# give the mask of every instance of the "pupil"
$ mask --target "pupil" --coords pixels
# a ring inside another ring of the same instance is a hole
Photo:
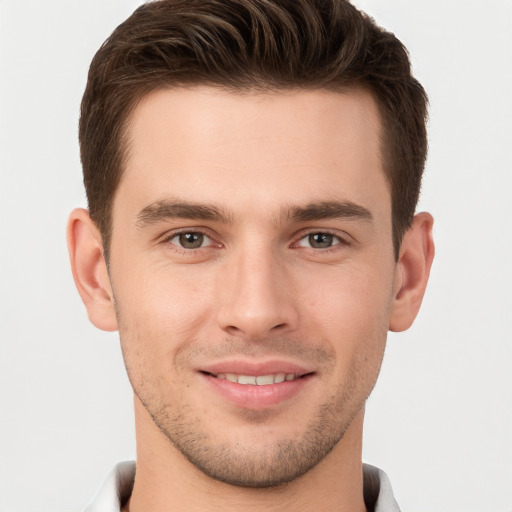
[[[192,249],[201,247],[203,240],[204,236],[200,233],[183,233],[179,235],[180,245],[185,248]]]
[[[325,233],[318,233],[309,235],[309,241],[311,246],[315,248],[327,248],[332,246],[333,236],[329,234]]]

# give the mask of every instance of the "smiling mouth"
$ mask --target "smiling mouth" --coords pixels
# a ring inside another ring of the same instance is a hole
[[[293,381],[313,374],[309,373],[303,374],[283,373],[279,373],[255,376],[230,373],[221,373],[215,374],[208,372],[202,372],[206,375],[216,378],[244,385],[263,386],[281,383],[287,381]]]

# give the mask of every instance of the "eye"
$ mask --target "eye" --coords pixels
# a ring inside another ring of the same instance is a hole
[[[307,247],[317,249],[326,249],[343,242],[341,238],[332,234],[324,232],[318,232],[316,233],[311,233],[303,238],[299,241],[298,245],[302,247]]]
[[[212,240],[208,236],[203,233],[199,232],[194,232],[184,232],[178,233],[169,238],[169,242],[182,248],[187,249],[198,249],[212,244]]]

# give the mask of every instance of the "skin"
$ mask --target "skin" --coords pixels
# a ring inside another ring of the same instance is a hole
[[[239,95],[205,87],[154,92],[142,100],[129,122],[129,153],[122,179],[114,199],[112,244],[108,272],[99,233],[85,210],[75,210],[70,217],[68,236],[74,277],[92,322],[104,330],[119,330],[125,362],[134,391],[137,434],[137,474],[129,508],[132,512],[174,510],[316,510],[363,511],[361,449],[364,404],[375,383],[381,364],[388,330],[403,330],[411,326],[421,303],[434,253],[431,215],[419,214],[404,237],[398,261],[394,258],[391,231],[391,199],[380,153],[380,119],[374,99],[364,91],[352,90],[342,94],[318,90]],[[270,404],[259,395],[248,397],[245,385],[238,401],[219,392],[218,381],[206,372],[218,364],[240,367],[298,367],[306,376],[292,393]]]

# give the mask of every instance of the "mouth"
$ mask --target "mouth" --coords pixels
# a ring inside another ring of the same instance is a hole
[[[266,386],[285,382],[289,382],[304,378],[312,374],[310,373],[299,374],[291,373],[277,373],[265,375],[246,375],[231,373],[220,373],[216,374],[208,372],[202,372],[202,373],[211,377],[243,385],[258,386]]]
[[[239,364],[239,370],[235,374],[235,368],[231,369],[220,367],[199,370],[199,373],[214,395],[243,410],[262,410],[284,404],[303,395],[313,384],[316,372],[284,364],[266,365],[255,367],[248,365]]]

